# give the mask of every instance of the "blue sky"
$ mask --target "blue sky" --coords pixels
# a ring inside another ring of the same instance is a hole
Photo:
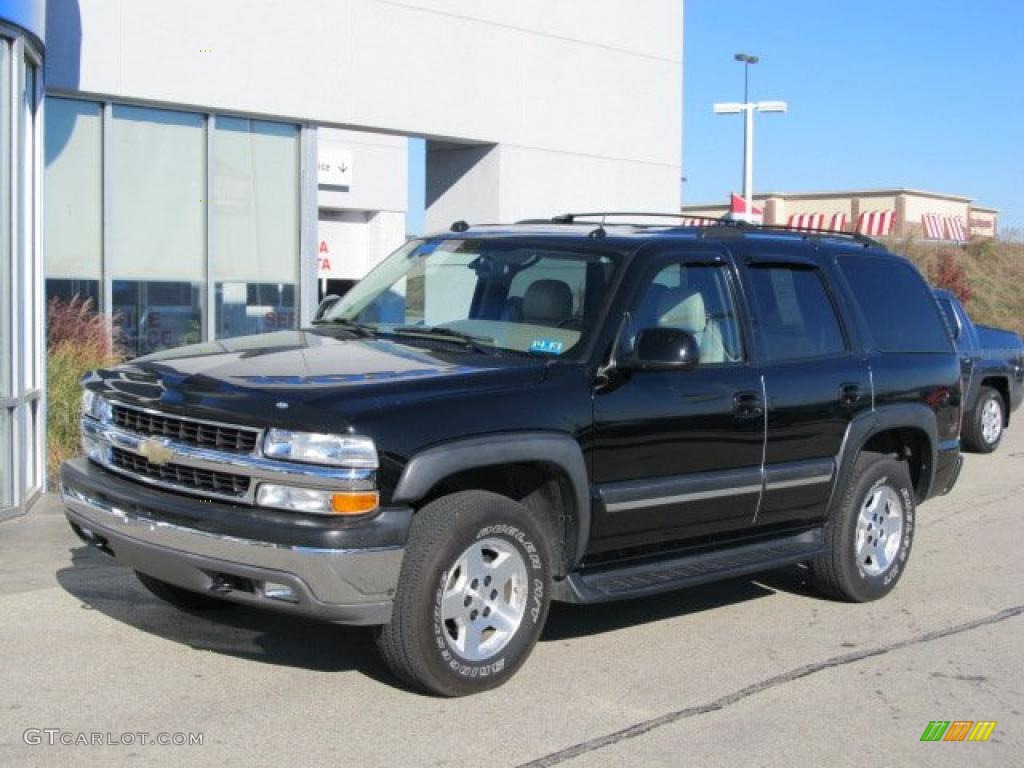
[[[1024,2],[1020,0],[862,0],[852,3],[800,0],[776,0],[770,3],[747,0],[685,0],[684,77],[683,198],[687,202],[725,201],[730,190],[741,188],[742,117],[738,115],[716,116],[712,112],[713,101],[742,101],[743,67],[732,59],[736,51],[759,55],[762,62],[751,67],[751,98],[788,100],[790,113],[755,116],[754,191],[802,191],[900,186],[974,197],[977,203],[1001,208],[1000,228],[1024,228]]]
[[[732,59],[736,51],[759,55],[762,61],[751,68],[751,99],[786,99],[790,112],[756,116],[754,190],[791,192],[857,188],[908,187],[967,196],[1000,210],[1000,228],[1024,229],[1024,0],[862,0],[855,4],[826,0],[686,0],[684,33],[683,200],[688,203],[725,202],[730,191],[742,188],[742,120],[739,115],[717,116],[712,113],[713,102],[742,100],[743,66]],[[410,148],[410,233],[422,232],[423,143],[415,140]]]

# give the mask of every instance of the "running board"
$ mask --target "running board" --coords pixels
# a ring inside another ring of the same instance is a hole
[[[564,581],[556,582],[553,596],[555,600],[574,603],[596,603],[645,596],[772,569],[808,560],[823,553],[823,529],[816,528],[802,533],[705,553],[664,558],[639,564],[614,567],[603,566],[570,573]]]

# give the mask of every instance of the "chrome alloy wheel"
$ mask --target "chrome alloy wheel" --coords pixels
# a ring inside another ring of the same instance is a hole
[[[863,572],[870,576],[880,575],[888,569],[899,550],[903,536],[903,503],[897,491],[889,485],[882,484],[872,488],[862,506],[858,517],[856,535],[854,545],[858,565]]]
[[[986,402],[981,414],[982,434],[983,438],[988,445],[992,445],[997,442],[1001,434],[1003,426],[1003,418],[1001,405],[997,399],[993,397]]]
[[[475,542],[463,552],[445,573],[441,601],[441,616],[445,640],[452,651],[465,660],[475,662],[486,661],[500,652],[516,634],[525,614],[528,585],[526,564],[518,549],[506,541],[491,538]]]

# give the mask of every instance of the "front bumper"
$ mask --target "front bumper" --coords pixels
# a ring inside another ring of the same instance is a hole
[[[61,490],[67,517],[77,535],[121,564],[182,588],[228,600],[344,624],[373,625],[388,623],[404,550],[395,540],[401,537],[406,510],[384,510],[377,518],[349,531],[332,531],[325,538],[336,546],[323,547],[297,543],[278,543],[233,535],[214,527],[180,524],[208,502],[142,487],[81,460],[67,463],[62,471]],[[381,527],[380,541],[375,546],[364,527]],[[167,506],[183,508],[181,518],[170,514]],[[281,585],[291,591],[286,600],[274,595],[282,595]],[[360,543],[357,547],[346,547],[346,540]]]

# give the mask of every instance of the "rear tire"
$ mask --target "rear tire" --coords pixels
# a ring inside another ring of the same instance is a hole
[[[1003,436],[1005,417],[1005,405],[999,391],[989,387],[981,387],[975,408],[967,415],[963,433],[963,443],[973,452],[986,454],[995,451]]]
[[[380,653],[394,674],[412,687],[443,696],[462,696],[496,688],[513,676],[532,651],[546,620],[551,594],[551,558],[546,526],[535,519],[529,509],[506,497],[482,491],[466,491],[437,499],[417,513],[411,528],[396,594],[391,622],[378,630],[377,642]]]
[[[137,578],[150,593],[178,609],[188,612],[218,610],[230,607],[231,603],[217,598],[190,591],[165,582],[143,573],[135,571]]]
[[[891,457],[874,453],[862,453],[857,459],[839,504],[824,530],[826,553],[810,562],[812,579],[821,591],[834,598],[851,602],[866,602],[881,598],[893,589],[905,570],[913,542],[915,523],[915,496],[907,465]]]

